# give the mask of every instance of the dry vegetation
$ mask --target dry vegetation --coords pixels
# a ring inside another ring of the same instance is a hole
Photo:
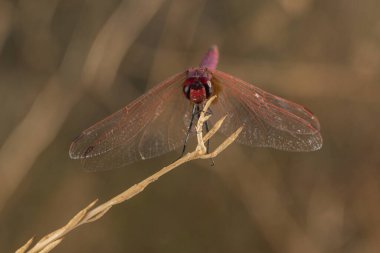
[[[31,239],[16,252],[18,253],[29,252],[27,253],[49,252],[57,246],[63,240],[65,236],[73,230],[82,225],[96,221],[109,211],[113,206],[127,201],[141,192],[150,184],[158,180],[160,177],[181,165],[187,162],[198,159],[213,159],[232,143],[240,133],[243,127],[239,128],[219,146],[213,151],[207,154],[206,142],[219,130],[225,119],[225,117],[219,120],[204,137],[202,131],[204,124],[212,115],[204,115],[208,110],[210,105],[216,97],[216,95],[208,100],[199,117],[196,128],[197,138],[198,144],[194,151],[187,153],[176,161],[131,187],[104,203],[96,207],[95,206],[97,200],[93,202],[79,212],[64,226],[45,236],[31,248],[30,248],[33,242],[33,238]]]
[[[84,173],[79,162],[68,160],[68,148],[71,141],[81,130],[128,103],[154,84],[175,73],[197,64],[205,49],[211,44],[218,44],[221,52],[220,69],[252,82],[266,90],[306,105],[320,118],[325,143],[321,151],[310,153],[291,153],[262,149],[253,149],[234,144],[215,160],[216,166],[211,167],[207,161],[193,161],[184,165],[182,169],[163,178],[148,191],[129,201],[95,223],[75,230],[53,252],[279,252],[283,253],[312,252],[356,253],[380,251],[380,158],[379,154],[380,98],[380,5],[378,0],[348,1],[285,0],[193,1],[123,1],[117,0],[99,1],[20,0],[22,1],[0,1],[0,252],[13,252],[32,236],[39,238],[60,226],[93,199],[108,199],[126,187],[153,174],[152,168],[158,169],[173,160],[177,154],[137,163],[124,169],[98,173]]]

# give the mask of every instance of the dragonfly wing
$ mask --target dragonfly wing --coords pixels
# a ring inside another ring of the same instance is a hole
[[[104,170],[119,167],[133,162],[158,156],[173,150],[182,144],[186,131],[185,119],[191,111],[191,107],[187,99],[182,96],[182,84],[186,77],[186,73],[181,73],[171,77],[153,88],[124,108],[118,111],[84,131],[79,137],[75,139],[70,148],[70,157],[76,159],[83,159],[85,168],[89,170]]]
[[[320,149],[323,141],[320,132],[320,126],[317,118],[309,111],[305,107],[266,92],[250,84],[216,69],[213,73],[213,78],[211,82],[215,85],[218,92],[218,98],[212,108],[214,121],[227,114],[227,118],[220,131],[226,135],[231,135],[239,126],[244,126],[242,133],[238,137],[237,141],[244,144],[257,147],[269,147],[282,150],[291,151],[311,151]]]

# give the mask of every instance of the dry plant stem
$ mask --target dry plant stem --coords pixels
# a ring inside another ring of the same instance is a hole
[[[184,163],[197,159],[207,159],[215,157],[232,143],[240,133],[242,129],[242,127],[225,140],[224,142],[211,153],[207,154],[206,148],[204,143],[216,133],[225,119],[225,117],[218,121],[206,136],[207,140],[203,136],[202,129],[203,123],[211,116],[206,116],[205,113],[216,95],[208,100],[202,112],[196,126],[198,144],[195,151],[188,153],[181,158],[140,182],[140,183],[134,185],[125,191],[106,202],[94,208],[92,207],[96,204],[96,200],[78,213],[63,227],[42,238],[34,247],[28,250],[32,243],[32,238],[23,246],[16,251],[19,253],[26,252],[30,253],[43,252],[49,252],[62,241],[65,235],[76,228],[84,224],[95,221],[100,218],[113,206],[123,202],[133,197],[143,191],[148,185],[157,180],[163,175]]]

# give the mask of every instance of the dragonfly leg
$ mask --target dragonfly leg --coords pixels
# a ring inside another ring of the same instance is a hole
[[[197,104],[194,104],[193,106],[191,120],[189,124],[189,125],[184,142],[184,143],[183,147],[182,152],[179,158],[181,158],[184,154],[186,150],[186,146],[188,141],[191,129],[193,125],[195,115],[199,115],[199,108]]]
[[[199,121],[200,113],[203,109],[204,108],[200,109],[202,108],[197,104],[194,104],[193,106],[191,120],[189,124],[189,125],[184,142],[184,143],[181,155],[180,156],[178,159],[182,157],[184,154],[186,150],[187,144],[190,134],[190,132],[194,123],[194,122],[195,115]],[[206,147],[207,151],[206,151],[208,155],[210,148],[210,140],[207,140]],[[209,130],[208,122],[207,120],[204,124],[206,134]],[[213,158],[211,158],[211,166],[213,166],[215,164]],[[209,108],[206,113],[208,114],[212,114],[212,112]]]
[[[209,131],[209,128],[208,121],[205,121],[204,125],[205,129],[205,130],[206,135]],[[210,146],[210,140],[207,140],[206,145],[206,153],[209,154]],[[212,115],[212,112],[210,108],[208,108],[208,110],[204,113],[207,115]],[[213,158],[211,158],[211,166],[214,166],[215,164]],[[198,120],[199,120],[200,115],[198,114],[200,113],[197,114]],[[202,110],[198,107],[199,113]],[[203,111],[203,108],[202,109]]]
[[[210,148],[210,139],[208,139],[206,145],[206,150],[207,154],[209,154]],[[206,132],[206,135],[209,131],[209,129],[208,122],[207,120],[204,124]],[[215,159],[211,158],[211,166],[214,166],[215,165],[214,160]]]

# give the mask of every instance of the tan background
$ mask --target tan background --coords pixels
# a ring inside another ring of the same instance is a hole
[[[309,153],[291,153],[265,149],[254,149],[234,144],[216,160],[216,166],[210,168],[208,160],[192,162],[167,175],[128,203],[118,206],[96,223],[87,225],[70,234],[54,252],[258,252],[299,253],[324,252],[365,253],[380,252],[380,94],[380,2],[376,0],[287,0],[141,1],[19,0],[21,1],[0,1],[0,252],[11,252],[32,236],[40,237],[61,226],[79,210],[96,198],[104,201],[159,169],[177,156],[175,152],[157,159],[137,163],[122,169],[96,173],[84,173],[79,162],[68,159],[68,149],[72,139],[87,127],[130,102],[156,83],[177,72],[196,65],[207,48],[214,43],[219,45],[221,53],[220,69],[235,75],[273,93],[306,105],[320,118],[325,145],[321,151]]]

